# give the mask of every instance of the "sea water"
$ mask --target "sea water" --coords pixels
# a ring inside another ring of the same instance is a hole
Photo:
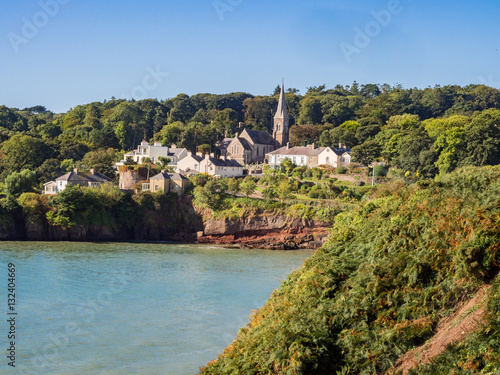
[[[0,374],[164,374],[179,375],[194,374],[209,361],[214,359],[236,337],[238,330],[247,323],[252,310],[258,309],[294,268],[299,268],[312,251],[281,251],[230,249],[214,246],[168,244],[36,242],[0,242],[0,311],[3,311],[0,328]],[[15,290],[9,290],[9,264],[15,268]],[[7,357],[12,350],[10,341],[14,342],[14,363]],[[12,317],[15,323],[12,331]]]

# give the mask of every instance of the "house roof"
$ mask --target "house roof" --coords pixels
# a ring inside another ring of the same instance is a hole
[[[345,153],[350,153],[351,150],[348,148],[344,148],[334,147],[336,148],[331,148],[333,152],[340,156],[344,154]]]
[[[252,149],[251,145],[248,142],[245,138],[239,137],[237,139],[241,144],[244,149],[249,150],[251,151]]]
[[[219,147],[220,151],[227,150],[227,149],[229,145],[234,139],[235,138],[224,138],[221,143]]]
[[[269,154],[283,155],[296,156],[309,156],[313,151],[317,156],[316,151],[318,149],[314,149],[314,150],[309,147],[304,146],[302,147],[296,147],[288,148],[288,150],[286,146],[285,147],[281,147],[280,149],[270,152]]]
[[[112,180],[106,176],[98,172],[93,173],[80,173],[70,172],[66,174],[57,178],[56,177],[56,181],[65,181],[78,183],[93,182],[98,182],[102,183],[107,182],[111,182]]]
[[[83,182],[87,182],[87,180],[85,177],[78,174],[74,172],[70,172],[68,173],[63,175],[57,178],[56,177],[56,181],[60,181]]]
[[[168,173],[162,172],[150,178],[150,180],[188,180],[187,178],[183,176],[178,173]]]
[[[250,139],[254,144],[260,144],[273,145],[275,144],[275,140],[265,131],[259,131],[247,129],[244,129],[240,136],[241,137],[242,137],[246,131],[246,133]]]
[[[242,165],[237,162],[236,160],[230,159],[225,160],[223,159],[218,159],[213,157],[209,157],[209,161],[215,166],[224,167],[238,167],[242,168]]]

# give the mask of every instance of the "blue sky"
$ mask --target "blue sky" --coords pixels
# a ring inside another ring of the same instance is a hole
[[[286,87],[295,87],[303,94],[308,86],[360,83],[385,83],[422,88],[433,85],[484,83],[500,89],[500,42],[496,39],[500,34],[500,2],[491,0],[476,2],[457,0],[432,1],[428,0],[311,0],[307,1],[261,0],[193,0],[95,1],[61,0],[21,1],[5,0],[0,7],[0,104],[21,108],[40,104],[56,112],[65,112],[76,105],[117,97],[168,99],[182,92],[191,95],[204,92],[223,93],[242,91],[257,95],[270,93],[284,76]]]

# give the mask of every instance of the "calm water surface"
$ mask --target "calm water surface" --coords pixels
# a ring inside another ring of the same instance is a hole
[[[312,251],[277,251],[226,249],[212,246],[158,244],[117,244],[1,242],[0,250],[0,279],[2,311],[0,373],[11,374],[195,374],[200,367],[216,357],[235,337],[239,329],[247,322],[251,311],[259,308],[294,268],[300,267],[304,259],[311,255]],[[7,263],[16,264],[16,337],[16,369],[9,367],[5,355],[7,348]]]

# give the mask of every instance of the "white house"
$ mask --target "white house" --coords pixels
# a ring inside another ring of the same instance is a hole
[[[289,144],[286,146],[274,151],[267,154],[266,155],[268,162],[271,168],[276,168],[286,159],[290,159],[295,165],[309,167],[317,165],[317,157],[321,149],[316,148],[314,144],[313,145],[298,147],[289,147]]]
[[[191,152],[187,152],[187,156],[177,162],[176,171],[178,173],[186,174],[192,171],[195,171],[200,172],[200,167],[201,161],[205,158],[200,154],[194,154]]]
[[[276,168],[286,159],[290,159],[296,166],[304,166],[310,168],[320,165],[327,165],[335,167],[342,165],[346,165],[350,164],[350,149],[343,147],[334,148],[332,147],[317,147],[314,143],[310,145],[298,147],[290,147],[288,145],[265,155],[271,168]]]
[[[44,184],[44,193],[47,194],[54,195],[59,193],[65,189],[69,184],[82,186],[93,187],[95,188],[105,183],[110,183],[113,181],[111,179],[92,169],[87,173],[78,172],[78,169],[75,168],[73,172],[70,172],[62,176],[58,177],[55,181],[51,181]]]
[[[130,157],[135,162],[140,164],[144,158],[150,158],[153,164],[158,162],[160,157],[165,157],[171,159],[169,165],[176,166],[179,160],[181,160],[187,156],[187,149],[183,148],[178,148],[174,145],[167,147],[162,146],[160,142],[156,142],[151,146],[147,141],[143,140],[136,150],[134,150],[125,154],[122,161],[115,163],[117,167],[124,165],[125,161]]]
[[[235,160],[227,158],[219,159],[214,157],[213,154],[209,155],[207,153],[200,163],[200,173],[206,173],[213,176],[222,178],[227,177],[235,177],[243,175],[243,166]]]
[[[332,148],[328,147],[322,148],[321,152],[318,155],[318,165],[327,165],[336,168],[340,166],[348,166],[351,162],[350,149],[343,147],[338,147]]]

